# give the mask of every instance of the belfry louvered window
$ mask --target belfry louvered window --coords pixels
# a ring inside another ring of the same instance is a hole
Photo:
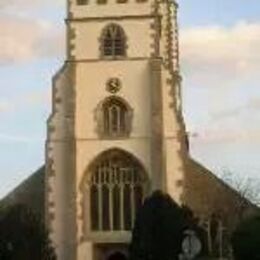
[[[121,57],[126,55],[126,39],[124,31],[119,25],[113,24],[111,24],[104,28],[101,39],[101,48],[102,56],[105,57],[112,58]]]
[[[112,97],[105,100],[102,105],[101,111],[99,111],[100,115],[100,132],[103,137],[110,137],[115,138],[120,137],[124,137],[128,136],[130,132],[132,115],[132,110],[129,106],[123,99],[116,97]]]
[[[137,210],[141,207],[145,194],[147,184],[144,170],[138,162],[128,154],[122,151],[116,149],[106,152],[98,158],[92,169],[89,185],[90,185],[90,201],[91,221],[90,226],[92,231],[114,231],[131,230],[133,226]]]
[[[88,4],[88,0],[77,0],[77,5],[87,5]]]

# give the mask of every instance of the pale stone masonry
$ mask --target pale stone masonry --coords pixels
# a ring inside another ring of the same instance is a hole
[[[48,137],[46,147],[46,220],[51,231],[51,237],[56,248],[59,259],[94,259],[94,255],[103,253],[102,248],[109,244],[110,253],[117,250],[119,243],[124,249],[130,241],[130,237],[138,202],[154,190],[161,189],[167,192],[179,203],[183,202],[184,169],[185,145],[185,130],[182,120],[180,88],[177,12],[177,4],[173,1],[137,1],[133,0],[120,3],[115,1],[78,3],[73,0],[68,2],[67,34],[67,59],[63,67],[53,79],[53,111],[48,122]],[[115,90],[110,91],[107,86],[110,81],[115,83]],[[136,182],[134,175],[139,174],[142,181]],[[105,174],[109,180],[104,182],[101,177]],[[110,107],[105,107],[107,99],[110,99]],[[127,199],[132,207],[126,209]],[[119,174],[119,182],[112,179]],[[126,181],[128,174],[131,180]],[[91,177],[98,171],[96,177]],[[118,213],[114,211],[117,206]],[[106,163],[106,168],[102,165]]]
[[[22,194],[30,193],[30,196],[16,196],[17,192],[12,193],[5,199],[5,203],[14,204],[18,201],[27,204],[45,214],[46,223],[59,260],[101,260],[128,259],[127,251],[136,212],[145,198],[155,190],[160,189],[170,194],[175,201],[191,208],[208,234],[208,249],[213,250],[215,243],[223,243],[222,233],[220,242],[210,235],[211,217],[217,215],[223,232],[223,224],[228,232],[234,228],[238,201],[244,201],[245,209],[243,215],[248,214],[256,210],[254,206],[240,196],[202,166],[191,159],[188,150],[188,142],[182,112],[177,14],[178,4],[173,0],[68,0],[68,9],[66,22],[67,30],[67,56],[63,66],[53,79],[52,111],[47,124],[46,158],[45,171],[32,177],[37,179],[45,177],[45,183],[40,183],[39,190],[32,189],[31,185],[23,185],[17,190]],[[34,194],[42,195],[43,186],[45,191],[45,207],[39,199],[38,209],[32,198]]]
[[[58,259],[65,260],[80,259],[99,260],[112,259],[115,252],[127,257],[127,245],[130,241],[135,214],[143,199],[154,190],[160,189],[168,193],[180,204],[185,204],[192,208],[201,219],[210,218],[215,211],[220,212],[225,203],[210,202],[210,196],[199,195],[210,183],[197,182],[197,177],[191,182],[190,172],[198,170],[196,164],[190,165],[185,127],[182,115],[181,92],[181,79],[179,63],[177,12],[178,4],[174,1],[142,0],[118,1],[114,0],[100,1],[85,1],[69,0],[67,19],[67,59],[63,67],[55,76],[53,82],[53,110],[48,122],[48,136],[46,146],[46,221],[51,232],[50,236],[57,251]]]

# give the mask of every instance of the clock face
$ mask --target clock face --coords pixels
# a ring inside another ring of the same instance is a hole
[[[121,88],[121,83],[119,79],[117,78],[112,78],[108,80],[106,86],[107,91],[113,94],[117,93]]]

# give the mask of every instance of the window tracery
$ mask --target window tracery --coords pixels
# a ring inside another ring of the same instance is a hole
[[[87,5],[88,4],[88,0],[77,0],[77,5]]]
[[[129,136],[131,128],[132,118],[132,110],[125,100],[121,98],[113,96],[108,98],[99,106],[98,113],[98,131],[100,135],[104,138],[116,138],[125,137]]]
[[[206,219],[202,222],[202,226],[206,232],[207,238],[207,245],[208,253],[213,256],[222,258],[224,256],[229,256],[230,252],[230,246],[229,235],[225,226],[223,219],[215,214],[211,214],[213,215]]]
[[[136,213],[141,206],[146,192],[147,184],[146,174],[143,168],[137,160],[127,153],[117,149],[113,149],[106,152],[97,158],[91,168],[90,173],[90,178],[87,185],[89,186],[89,192],[90,220],[91,218],[90,229],[93,231],[130,231],[133,227]]]
[[[107,4],[107,0],[97,0],[97,4]]]
[[[122,57],[126,56],[126,39],[124,31],[119,25],[115,24],[111,24],[104,28],[104,29],[102,33],[101,40],[101,51],[102,57],[107,58],[111,58]]]

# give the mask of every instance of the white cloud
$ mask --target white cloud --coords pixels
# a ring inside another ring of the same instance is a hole
[[[255,23],[239,22],[232,27],[210,26],[189,28],[181,30],[180,44],[181,48],[182,65],[186,74],[194,80],[194,82],[200,85],[204,84],[207,87],[224,84],[227,86],[237,80],[249,79],[250,77],[254,77],[260,79],[259,73],[260,65],[260,54],[259,50],[260,42],[260,23]]]
[[[30,20],[23,18],[8,16],[4,16],[0,18],[0,64],[4,65],[9,63],[22,62],[30,61],[39,58],[50,57],[54,56],[61,55],[64,49],[64,42],[63,38],[62,33],[57,26],[38,20]]]
[[[53,6],[58,4],[59,5],[63,5],[65,4],[65,0],[1,0],[0,5],[0,7],[1,9],[6,8],[14,9],[14,8],[18,9],[19,8],[31,8],[47,6]]]
[[[14,134],[0,133],[0,143],[30,143],[41,142],[43,138],[36,136],[25,136]]]
[[[191,114],[190,123],[190,128],[195,129],[191,135],[193,142],[200,143],[228,143],[238,142],[242,144],[260,142],[260,125],[259,121],[260,99],[260,91],[256,89],[260,81],[260,54],[259,50],[260,42],[260,23],[239,22],[230,27],[216,26],[197,27],[181,30],[181,39],[180,43],[182,62],[182,66],[184,73],[184,85],[188,102],[187,107],[188,115]],[[195,90],[196,87],[202,87]]]
[[[238,143],[242,144],[245,143],[259,143],[260,141],[260,129],[251,129],[251,130],[239,128],[238,129],[230,128],[224,126],[221,128],[214,128],[202,129],[198,132],[194,132],[190,134],[190,136],[191,140],[195,143],[213,143],[217,144]]]
[[[255,98],[250,98],[246,103],[239,106],[233,106],[232,108],[226,109],[219,109],[216,111],[212,111],[211,114],[211,118],[213,121],[216,120],[220,120],[237,117],[241,117],[242,114],[255,114],[257,117],[260,113],[260,97],[253,97]]]
[[[0,113],[7,112],[13,109],[13,108],[12,104],[7,100],[4,99],[0,100]]]

